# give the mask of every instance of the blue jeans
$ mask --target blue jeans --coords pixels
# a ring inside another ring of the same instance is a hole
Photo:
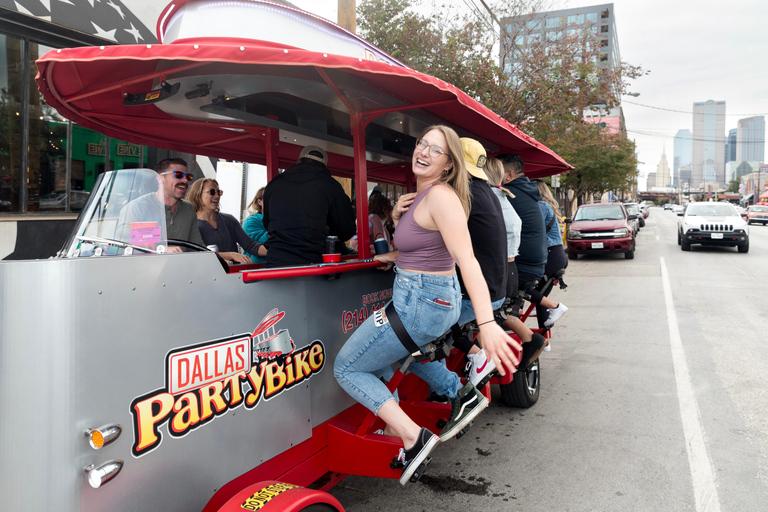
[[[469,299],[462,299],[461,306],[461,310],[458,322],[457,322],[459,326],[462,326],[476,318],[472,303]],[[505,298],[500,299],[491,303],[493,312],[500,309],[504,302]]]
[[[376,414],[381,406],[394,397],[379,376],[385,375],[389,366],[394,362],[404,360],[410,354],[397,337],[382,309],[369,316],[365,322],[359,326],[339,352],[334,363],[334,375],[341,386],[351,397]],[[397,269],[397,275],[394,282],[392,302],[405,328],[417,346],[422,347],[443,334],[458,320],[461,303],[460,287],[456,276],[446,276],[409,272]],[[461,385],[458,375],[439,363],[412,364],[410,371],[428,383],[432,390],[454,399]]]

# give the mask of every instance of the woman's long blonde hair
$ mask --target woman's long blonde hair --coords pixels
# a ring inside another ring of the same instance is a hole
[[[489,157],[483,169],[488,179],[489,184],[494,187],[498,188],[503,191],[503,193],[512,198],[516,197],[512,192],[502,186],[502,182],[504,174],[504,170],[502,162],[498,159],[494,157]]]
[[[448,126],[444,125],[431,125],[422,134],[420,138],[427,134],[430,130],[438,130],[443,134],[447,142],[447,146],[444,150],[446,155],[452,163],[452,167],[441,175],[438,181],[446,184],[452,188],[458,196],[466,216],[468,219],[471,206],[471,196],[469,184],[469,174],[465,166],[463,156],[463,151],[460,138],[456,132]]]
[[[251,214],[257,214],[255,213],[262,214],[264,209],[258,204],[259,199],[263,199],[265,187],[261,187],[256,193],[252,201],[247,207],[247,211]]]
[[[552,207],[557,218],[560,218],[561,216],[560,208],[549,187],[543,180],[535,180],[537,186],[541,195],[541,199]]]

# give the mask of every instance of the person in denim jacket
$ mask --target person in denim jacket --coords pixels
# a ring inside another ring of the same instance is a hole
[[[404,194],[398,200],[393,212],[397,250],[374,257],[388,267],[397,264],[392,303],[405,329],[417,346],[422,347],[444,333],[458,320],[461,306],[461,292],[455,270],[456,263],[462,269],[465,285],[474,306],[480,330],[480,344],[504,374],[504,368],[514,368],[517,361],[510,345],[515,343],[494,320],[488,288],[473,253],[467,223],[469,208],[469,178],[463,162],[461,143],[455,131],[447,126],[432,126],[418,140],[412,159],[412,168],[416,179],[417,193]],[[410,351],[400,342],[383,308],[369,317],[352,335],[340,351],[335,361],[334,374],[341,387],[356,400],[380,417],[387,424],[384,433],[399,436],[404,444],[397,459],[404,469],[400,481],[404,485],[437,444],[454,436],[489,403],[470,381],[462,387],[459,377],[439,362],[413,365],[410,370],[429,384],[431,389],[450,398],[452,403],[452,415],[439,437],[414,422],[400,407],[393,395],[379,377],[392,363],[406,359]]]

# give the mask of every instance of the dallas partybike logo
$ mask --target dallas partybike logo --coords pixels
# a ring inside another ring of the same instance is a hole
[[[287,329],[278,329],[277,324],[285,317],[285,313],[274,309],[266,315],[253,332],[205,342],[172,350],[166,355],[165,374],[165,387],[135,398],[131,404],[134,439],[131,451],[135,458],[145,455],[159,446],[163,437],[158,428],[167,422],[167,430],[171,437],[179,438],[242,405],[247,409],[253,409],[260,401],[273,399],[284,391],[305,381],[323,369],[326,355],[322,341],[316,340],[298,350]]]

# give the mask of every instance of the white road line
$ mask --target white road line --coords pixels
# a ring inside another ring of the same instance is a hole
[[[696,508],[696,512],[721,512],[714,473],[704,437],[704,432],[701,422],[701,417],[693,389],[678,326],[665,259],[661,256],[660,261],[672,356],[681,416],[693,486]]]

